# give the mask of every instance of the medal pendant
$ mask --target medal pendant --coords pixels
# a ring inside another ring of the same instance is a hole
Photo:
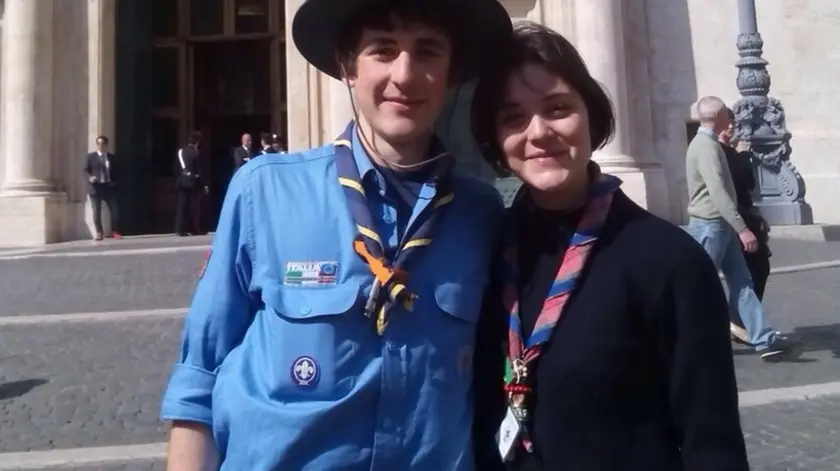
[[[526,407],[525,400],[525,395],[521,394],[515,394],[510,399],[510,408],[519,422],[521,424],[525,424],[528,419],[528,411]]]

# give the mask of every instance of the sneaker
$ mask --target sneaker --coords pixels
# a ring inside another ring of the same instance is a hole
[[[749,340],[749,337],[745,329],[733,323],[730,323],[730,330],[731,340],[736,343],[741,345],[748,346],[753,346]]]
[[[797,356],[797,345],[786,336],[777,332],[771,344],[768,348],[759,351],[761,359],[768,362],[772,362],[779,361],[786,358],[791,358]]]
[[[103,239],[103,235],[101,233],[97,233],[94,238],[95,241],[102,241]]]
[[[113,239],[118,240],[123,238],[123,237],[120,233],[116,232],[112,232],[111,237]]]

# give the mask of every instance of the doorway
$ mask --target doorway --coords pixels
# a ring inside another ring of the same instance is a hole
[[[215,227],[227,187],[234,170],[232,151],[239,145],[242,133],[251,133],[257,148],[261,132],[280,133],[272,128],[272,96],[270,67],[271,39],[248,39],[205,42],[198,42],[193,45],[193,118],[194,128],[201,133],[201,153],[205,161],[205,171],[210,183],[210,190],[206,204],[202,204],[202,230],[209,230]]]

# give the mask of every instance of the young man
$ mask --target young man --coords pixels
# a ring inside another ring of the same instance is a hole
[[[771,327],[756,293],[742,252],[755,252],[758,248],[758,241],[755,234],[749,229],[737,208],[735,188],[728,168],[724,151],[718,143],[718,135],[730,125],[728,109],[719,97],[708,96],[700,99],[696,105],[700,120],[700,128],[688,147],[686,157],[686,177],[688,184],[689,198],[688,213],[690,217],[688,231],[705,249],[718,269],[723,272],[729,291],[730,309],[737,312],[746,329],[749,343],[755,347],[764,361],[777,361],[787,355],[795,355],[796,349],[789,339]]]
[[[433,125],[444,102],[447,88],[472,78],[496,41],[505,41],[511,32],[510,19],[497,0],[307,0],[293,19],[293,39],[305,58],[324,73],[344,81],[351,91],[358,116],[334,144],[285,156],[266,154],[238,171],[229,186],[213,246],[186,321],[181,351],[162,404],[162,419],[172,421],[168,466],[172,471],[220,468],[226,470],[473,470],[469,428],[472,421],[471,364],[482,292],[486,283],[493,235],[502,210],[499,196],[491,186],[452,171],[452,160],[433,137]]]

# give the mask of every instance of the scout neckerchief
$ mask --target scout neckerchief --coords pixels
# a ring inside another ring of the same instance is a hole
[[[527,339],[523,339],[520,321],[517,279],[517,253],[514,239],[509,240],[504,251],[505,268],[508,274],[504,294],[504,306],[509,315],[508,358],[505,377],[505,390],[508,396],[510,410],[518,423],[516,437],[528,452],[533,451],[533,445],[528,436],[526,428],[528,419],[527,399],[531,391],[529,374],[544,345],[550,338],[578,281],[607,215],[613,199],[613,194],[621,184],[621,179],[602,173],[594,164],[593,180],[588,199],[577,227],[559,266],[556,277],[536,321],[533,331]]]
[[[408,290],[406,286],[408,274],[402,269],[411,255],[420,248],[430,245],[437,226],[441,218],[441,207],[451,202],[454,196],[451,186],[451,173],[452,159],[448,156],[440,160],[429,183],[436,185],[436,195],[430,203],[405,231],[393,261],[387,259],[384,245],[376,230],[352,150],[352,142],[355,126],[352,120],[340,137],[335,141],[336,165],[340,183],[344,189],[349,210],[356,224],[358,232],[353,245],[354,251],[366,262],[375,278],[364,312],[369,318],[376,314],[376,331],[382,335],[388,322],[389,309],[395,304],[401,305],[407,310],[412,310],[416,295]],[[441,145],[435,140],[432,151]]]

